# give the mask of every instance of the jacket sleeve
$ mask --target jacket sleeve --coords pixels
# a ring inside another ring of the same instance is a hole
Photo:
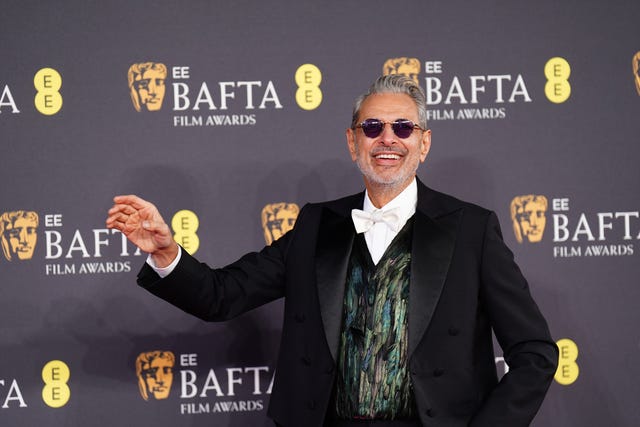
[[[486,307],[494,333],[503,350],[505,361],[509,367],[509,372],[504,375],[485,401],[470,423],[471,426],[528,426],[537,412],[551,383],[557,367],[558,359],[558,350],[550,335],[547,323],[531,296],[527,282],[516,264],[512,253],[503,242],[501,231],[496,215],[492,212],[488,217],[484,237],[481,267],[481,298]]]
[[[284,296],[285,292],[285,264],[287,248],[295,232],[295,228],[259,252],[248,253],[237,261],[222,268],[211,268],[190,255],[183,249],[181,258],[175,269],[167,277],[161,278],[145,263],[138,275],[137,282],[143,288],[190,314],[207,321],[221,321],[230,319],[259,306]],[[304,208],[300,213],[298,220],[303,216]]]

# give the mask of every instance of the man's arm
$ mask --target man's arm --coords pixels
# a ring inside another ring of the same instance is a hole
[[[249,253],[233,263],[221,268],[212,268],[196,259],[183,250],[177,266],[168,276],[161,278],[147,263],[138,274],[137,283],[148,291],[186,312],[206,321],[222,321],[231,319],[252,309],[284,296],[285,289],[284,260],[284,252],[290,233],[260,251]]]
[[[504,244],[497,217],[492,212],[487,221],[484,240],[481,273],[482,284],[481,297],[489,315],[494,332],[504,352],[505,361],[510,369],[491,393],[471,422],[470,426],[528,426],[540,407],[557,368],[558,350],[550,335],[546,321],[532,298],[526,281],[514,261],[512,252]]]
[[[150,292],[189,313],[207,321],[227,320],[258,306],[284,296],[284,259],[291,232],[261,251],[247,254],[237,261],[223,268],[213,269],[200,262],[179,247],[173,239],[169,228],[154,205],[136,196],[118,196],[114,198],[115,205],[109,210],[107,226],[121,231],[143,251],[150,253],[154,267],[165,267],[173,263],[179,252],[181,254],[176,266],[166,277],[159,277],[157,270],[146,263],[138,275],[138,284]]]

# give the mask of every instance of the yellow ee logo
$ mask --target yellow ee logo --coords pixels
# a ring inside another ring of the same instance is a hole
[[[557,382],[562,385],[569,385],[575,382],[579,375],[579,367],[576,362],[578,355],[578,347],[574,341],[565,338],[560,340],[556,343],[559,349],[559,361],[557,370],[554,377]]]
[[[68,366],[62,361],[58,360],[54,360],[47,363],[42,370],[42,378],[45,384],[45,386],[42,391],[42,396],[44,403],[53,408],[58,408],[63,406],[70,400],[70,389],[67,384],[70,377],[70,371]]]
[[[558,57],[553,57],[545,65],[544,71],[547,82],[545,86],[545,95],[552,103],[563,103],[570,97],[571,91],[571,87],[568,81],[571,71],[570,65],[564,58]]]
[[[191,255],[195,254],[199,247],[199,238],[196,232],[199,226],[199,221],[197,215],[193,212],[189,210],[181,210],[174,215],[171,222],[171,226],[174,233],[174,239]]]
[[[295,74],[295,81],[298,87],[296,94],[296,101],[300,108],[307,110],[312,110],[317,108],[322,102],[322,92],[319,87],[322,79],[322,74],[318,67],[312,64],[304,64],[299,67]]]
[[[35,98],[35,106],[38,111],[45,115],[52,115],[58,113],[62,106],[62,97],[59,91],[62,85],[62,79],[60,74],[55,69],[49,68],[43,68],[36,73],[34,79],[34,85],[37,91]]]

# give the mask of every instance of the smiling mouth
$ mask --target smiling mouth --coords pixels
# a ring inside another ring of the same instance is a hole
[[[377,159],[385,159],[396,160],[400,159],[400,156],[396,154],[385,153],[383,154],[378,154],[374,156]]]

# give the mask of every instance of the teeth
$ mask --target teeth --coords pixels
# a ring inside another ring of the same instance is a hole
[[[376,158],[389,159],[391,159],[396,160],[400,158],[400,156],[393,154],[379,154],[381,155],[377,155]]]

